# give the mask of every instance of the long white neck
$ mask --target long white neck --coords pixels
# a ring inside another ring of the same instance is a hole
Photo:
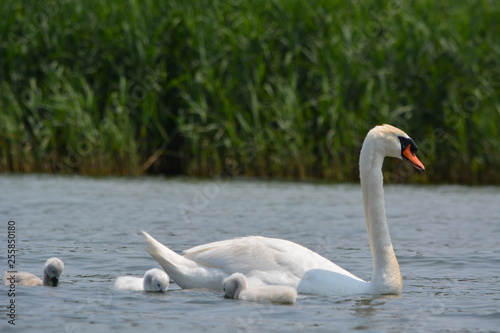
[[[377,148],[371,138],[367,137],[361,150],[360,159],[360,176],[367,230],[372,257],[373,265],[373,272],[371,284],[374,292],[382,294],[400,294],[402,289],[402,279],[398,263],[392,245],[386,218],[384,198],[382,168],[384,157],[376,148]]]

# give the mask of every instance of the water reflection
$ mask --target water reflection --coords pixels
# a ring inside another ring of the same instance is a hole
[[[373,316],[376,312],[378,307],[382,306],[387,302],[381,297],[372,297],[356,300],[353,306],[353,312],[356,316],[366,318],[364,317],[369,317]]]

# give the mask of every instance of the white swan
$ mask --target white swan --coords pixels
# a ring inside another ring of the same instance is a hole
[[[259,285],[255,287],[249,287],[249,283],[247,277],[240,273],[235,273],[223,280],[222,284],[224,293],[224,297],[238,299],[246,301],[263,301],[275,303],[291,304],[295,303],[297,293],[294,288],[286,286],[279,286]]]
[[[136,291],[149,291],[164,292],[168,289],[169,283],[169,276],[163,271],[159,269],[155,268],[149,270],[144,274],[143,278],[130,276],[121,276],[116,279],[114,286],[115,289],[123,290]]]
[[[402,290],[402,280],[399,267],[392,245],[385,214],[382,167],[384,157],[393,157],[406,160],[419,170],[425,170],[424,166],[415,155],[418,148],[412,139],[405,132],[388,124],[375,127],[369,131],[363,143],[360,156],[360,175],[367,229],[373,264],[373,273],[371,282],[364,281],[320,255],[300,245],[286,240],[254,236],[232,239],[201,245],[184,251],[184,256],[178,254],[166,247],[144,232],[149,246],[148,251],[181,288],[220,288],[221,281],[229,275],[238,272],[257,279],[268,285],[279,285],[295,287],[300,293],[335,295],[366,294],[400,294]]]
[[[54,257],[47,260],[44,266],[43,276],[43,280],[33,274],[26,272],[15,272],[17,273],[5,272],[3,277],[3,281],[5,285],[16,284],[20,286],[51,286],[55,287],[58,286],[60,276],[64,268],[64,263],[59,259]]]

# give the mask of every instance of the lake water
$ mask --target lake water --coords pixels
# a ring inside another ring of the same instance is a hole
[[[224,299],[221,292],[201,290],[181,290],[173,284],[166,294],[116,291],[112,287],[116,277],[122,275],[142,276],[146,270],[159,266],[145,250],[145,241],[140,231],[145,230],[163,243],[178,251],[200,244],[245,235],[259,235],[283,238],[302,244],[323,255],[362,278],[370,280],[371,266],[359,184],[321,184],[244,180],[204,180],[168,179],[159,177],[121,178],[90,178],[75,176],[25,175],[0,175],[0,270],[5,271],[7,267],[8,220],[16,221],[16,269],[41,275],[45,260],[54,255],[66,263],[59,288],[36,287],[16,287],[16,327],[7,323],[8,287],[0,286],[0,331],[5,332],[10,328],[20,331],[53,332],[155,332],[265,332],[269,331],[346,332],[494,332],[500,330],[500,187],[386,185],[385,189],[387,211],[392,238],[403,276],[403,293],[401,297],[336,296],[299,295],[295,305],[277,305]]]

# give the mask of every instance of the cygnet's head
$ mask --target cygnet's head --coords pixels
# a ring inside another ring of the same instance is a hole
[[[238,299],[240,295],[248,286],[248,282],[246,276],[240,273],[235,273],[223,280],[223,289],[225,298],[231,298]]]
[[[168,289],[169,285],[169,277],[167,273],[159,269],[155,268],[147,271],[144,276],[143,283],[143,287],[145,291],[149,291],[164,292]]]
[[[414,141],[403,131],[391,125],[384,124],[384,125],[377,126],[369,131],[363,144],[363,149],[370,145],[370,148],[378,152],[383,156],[393,157],[405,160],[417,169],[422,171],[426,169],[416,155],[418,148]]]
[[[64,268],[64,263],[60,259],[53,257],[54,258],[49,258],[46,262],[44,268],[43,280],[43,284],[47,286],[51,286],[55,287],[58,286],[59,278]]]

